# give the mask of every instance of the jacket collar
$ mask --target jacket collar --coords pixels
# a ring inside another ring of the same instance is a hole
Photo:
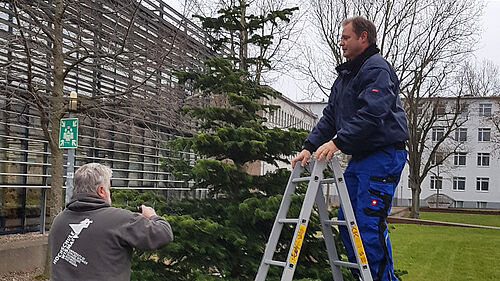
[[[368,58],[375,54],[380,52],[380,51],[375,44],[372,44],[359,55],[354,59],[350,61],[348,61],[338,66],[336,69],[339,74],[349,74],[356,75],[359,71],[361,67]]]

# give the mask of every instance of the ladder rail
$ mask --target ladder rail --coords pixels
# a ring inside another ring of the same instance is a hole
[[[337,264],[335,264],[335,261],[338,261],[338,254],[337,250],[335,246],[334,235],[331,226],[328,222],[330,219],[328,214],[328,210],[325,201],[326,203],[322,190],[318,191],[316,197],[316,203],[321,223],[322,230],[323,234],[323,238],[325,242],[331,270],[333,276],[333,280],[338,281],[344,281],[342,274],[341,267]]]
[[[296,165],[291,174],[267,243],[261,263],[259,267],[255,281],[265,281],[270,265],[284,267],[281,281],[291,281],[293,277],[311,213],[315,203],[318,212],[333,278],[336,281],[343,281],[341,267],[346,267],[358,269],[363,281],[373,281],[354,214],[341,167],[335,155],[330,161],[312,161],[308,163],[311,170],[309,177],[299,177],[305,168],[300,165]],[[355,254],[357,263],[353,263],[340,260],[335,244],[332,225],[345,226],[348,231]],[[322,188],[324,183],[335,183],[339,195],[340,205],[345,216],[345,220],[330,220]],[[276,261],[272,259],[282,231],[284,223],[296,223],[294,234],[286,261]],[[291,202],[291,195],[294,194],[298,182],[309,182],[300,213],[298,218],[286,218]],[[334,173],[333,178],[323,179],[323,170],[328,167]]]
[[[333,172],[336,182],[337,191],[339,195],[340,205],[344,214],[345,220],[348,224],[346,227],[348,231],[351,242],[355,255],[360,274],[363,281],[373,281],[366,255],[361,238],[359,230],[351,203],[347,188],[339,162],[335,159],[333,162],[333,158],[329,161],[328,165]]]
[[[288,182],[279,207],[278,213],[273,224],[272,230],[267,242],[263,258],[260,265],[255,281],[265,281],[270,265],[267,261],[272,261],[276,247],[279,241],[279,239],[284,223],[279,220],[287,220],[286,216],[291,203],[291,196],[295,191],[297,184],[294,179],[299,177],[305,168],[300,165],[296,165],[292,172]]]
[[[286,265],[283,271],[281,281],[285,281],[292,280],[296,267],[303,241],[307,228],[317,193],[318,193],[320,185],[323,175],[323,171],[326,166],[326,162],[316,162],[312,170],[308,187],[307,189],[299,216],[299,223],[296,225],[294,234],[287,258]]]

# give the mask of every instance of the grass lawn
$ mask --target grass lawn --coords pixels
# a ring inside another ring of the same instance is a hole
[[[500,227],[500,215],[491,215],[473,214],[451,213],[429,212],[420,212],[420,218],[425,220],[429,220],[450,222],[470,224],[481,225],[493,226]]]
[[[394,268],[409,271],[402,277],[404,281],[496,281],[500,280],[500,230],[418,225],[389,224],[394,260]]]

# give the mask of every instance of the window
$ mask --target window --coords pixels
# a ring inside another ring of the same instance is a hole
[[[459,113],[460,112],[462,117],[466,117],[468,112],[468,104],[466,103],[461,103],[460,106],[459,111],[460,109]]]
[[[433,128],[432,131],[432,141],[438,141],[442,139],[444,135],[444,129],[442,128]]]
[[[489,165],[490,158],[490,154],[488,153],[478,153],[477,160],[477,165],[479,166],[488,167]]]
[[[460,191],[465,191],[465,187],[466,179],[465,177],[453,177],[453,190]]]
[[[482,103],[480,104],[479,105],[479,116],[487,116],[487,117],[491,116],[492,110],[492,104],[490,103]]]
[[[458,141],[463,142],[467,141],[467,128],[457,128],[455,132],[455,140]]]
[[[464,202],[462,201],[455,201],[455,207],[458,208],[463,208]]]
[[[433,153],[435,154],[431,156],[431,164],[433,164],[433,165],[442,163],[444,160],[444,154],[445,153],[437,151],[439,152]]]
[[[455,153],[454,154],[454,165],[459,166],[465,166],[466,164],[466,154],[468,153],[462,152],[457,152]]]
[[[487,202],[482,202],[478,201],[477,203],[476,201],[476,207],[479,208],[487,208]]]
[[[437,116],[442,116],[446,114],[446,108],[444,104],[437,103],[439,104],[436,104],[434,109]]]
[[[442,177],[432,176],[430,178],[430,188],[431,190],[442,189]]]
[[[483,177],[477,177],[476,180],[476,191],[488,191],[489,189],[489,178]]]
[[[420,115],[418,116],[422,115],[424,107],[422,103],[421,105],[419,102],[417,109],[417,115]]]
[[[479,142],[483,142],[490,141],[491,137],[491,128],[478,128],[478,140]]]

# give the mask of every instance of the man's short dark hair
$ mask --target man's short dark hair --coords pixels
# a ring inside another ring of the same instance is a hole
[[[367,31],[367,37],[369,44],[376,44],[377,39],[376,28],[372,21],[366,19],[360,16],[350,18],[346,19],[342,22],[342,26],[344,26],[344,27],[350,23],[352,23],[354,33],[359,37],[363,31]]]

